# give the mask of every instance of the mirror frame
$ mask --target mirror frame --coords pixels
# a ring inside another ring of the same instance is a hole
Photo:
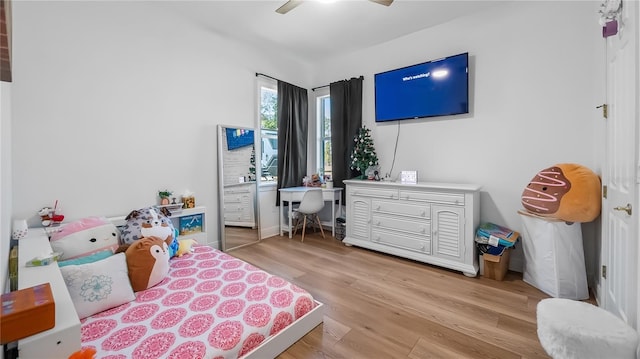
[[[261,238],[260,231],[259,189],[258,182],[260,174],[259,161],[259,149],[258,144],[260,132],[254,128],[241,126],[219,124],[217,126],[218,174],[218,217],[220,245],[222,251],[225,252],[232,249],[239,248],[254,244],[260,242]],[[224,141],[225,131],[226,128],[243,129],[254,131],[254,146],[256,153],[256,175],[254,197],[254,214],[257,233],[255,241],[230,248],[227,247],[226,239],[224,211],[224,193],[225,189],[224,178],[224,156],[225,150],[223,145]]]

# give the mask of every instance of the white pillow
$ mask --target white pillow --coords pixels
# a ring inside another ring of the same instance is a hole
[[[134,300],[135,296],[129,280],[125,253],[118,253],[107,258],[91,263],[79,265],[70,265],[60,268],[79,318],[81,319]]]

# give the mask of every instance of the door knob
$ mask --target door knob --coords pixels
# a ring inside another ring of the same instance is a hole
[[[625,207],[618,206],[613,208],[615,210],[620,211],[624,211],[629,215],[633,214],[632,213],[632,208],[631,204],[628,203]]]

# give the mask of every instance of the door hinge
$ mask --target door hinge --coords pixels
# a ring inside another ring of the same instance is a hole
[[[607,196],[607,185],[603,185],[602,190],[602,194],[603,198],[605,198],[606,200]]]
[[[598,108],[602,108],[602,115],[606,120],[608,117],[608,105],[606,104],[602,104],[602,105],[595,107]]]
[[[605,280],[607,276],[607,267],[606,265],[602,265],[602,276]]]

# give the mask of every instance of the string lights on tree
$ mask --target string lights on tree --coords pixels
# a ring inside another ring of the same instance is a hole
[[[351,157],[351,163],[350,167],[351,169],[359,172],[361,179],[365,174],[365,172],[369,167],[378,165],[378,159],[370,133],[370,129],[366,128],[366,126],[362,126],[358,131],[358,133],[354,138],[354,148]]]

